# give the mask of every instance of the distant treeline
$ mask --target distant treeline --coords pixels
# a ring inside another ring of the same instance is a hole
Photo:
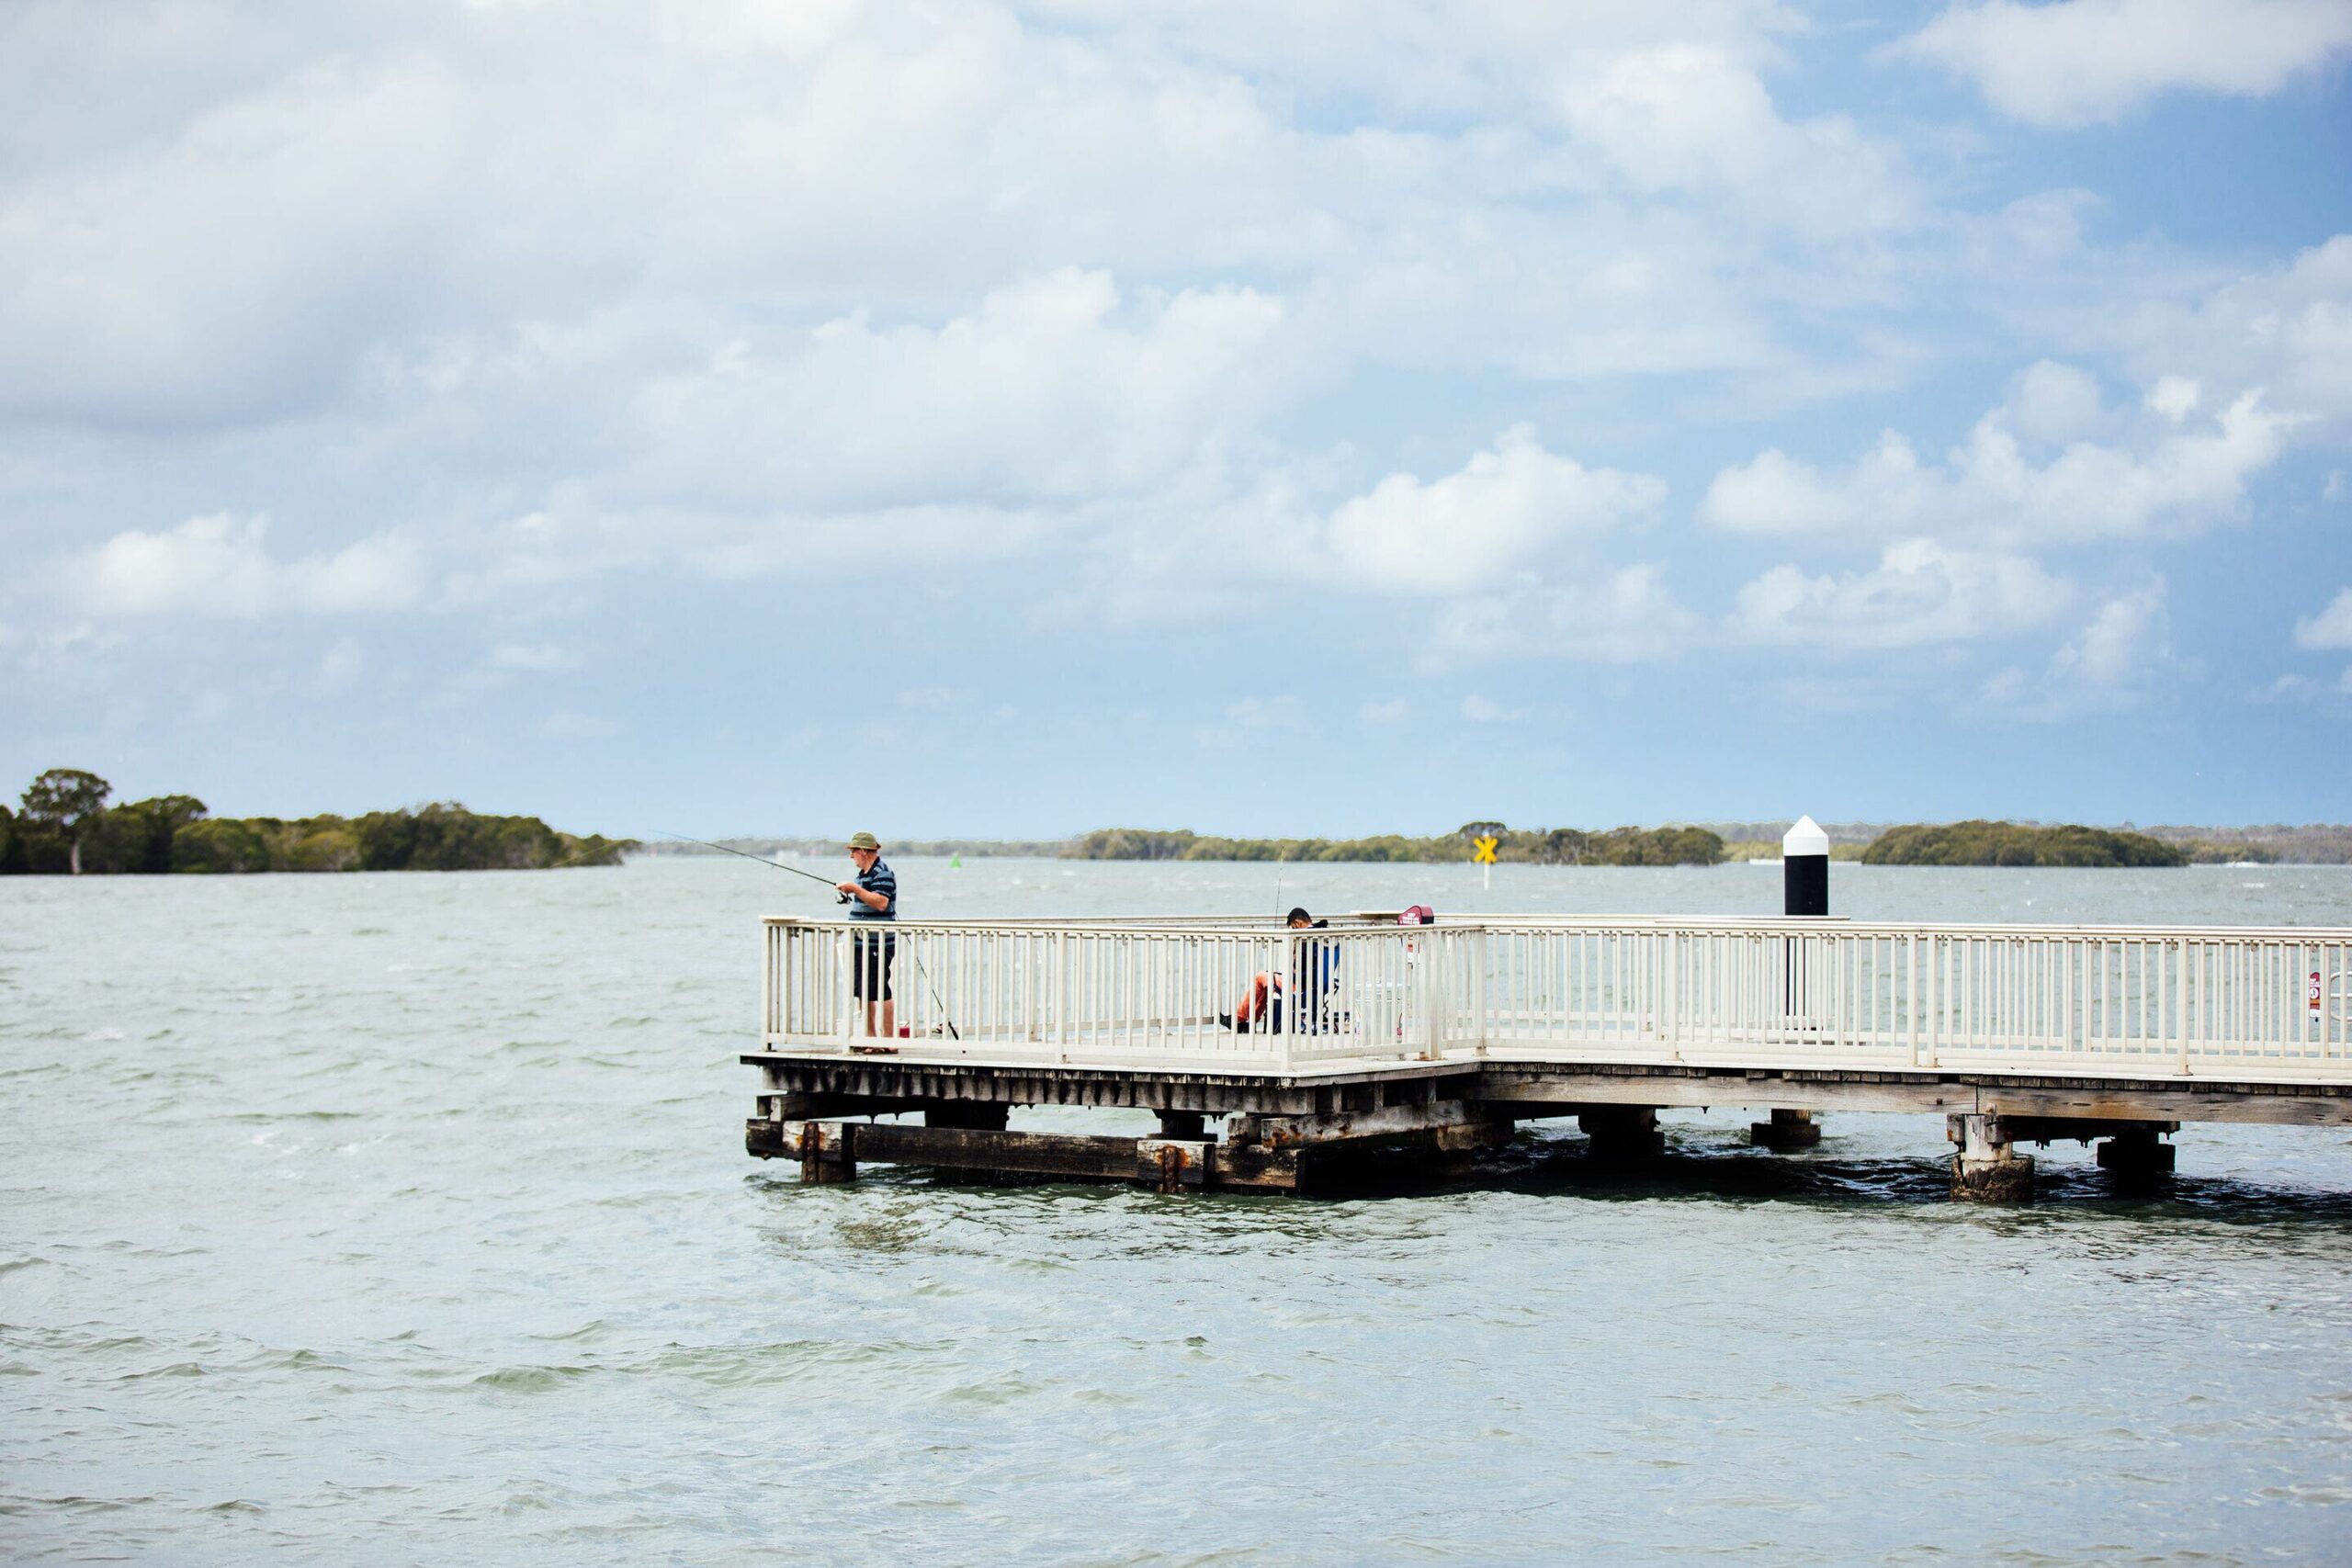
[[[1874,840],[1862,857],[1864,863],[1899,865],[2097,867],[2168,867],[2188,864],[2190,857],[2184,849],[2144,834],[2071,825],[2041,827],[1982,819],[1936,826],[1916,825],[1890,829]]]
[[[1358,839],[1269,840],[1202,836],[1188,830],[1109,829],[1091,831],[1061,850],[1063,858],[1095,860],[1256,861],[1386,863],[1442,863],[1465,860],[1478,838],[1495,837],[1498,861],[1550,865],[1708,865],[1724,858],[1724,840],[1705,829],[1680,827],[1648,829],[1624,827],[1600,831],[1564,829],[1511,829],[1499,822],[1467,822],[1453,834],[1424,838],[1388,835]]]
[[[1467,859],[1474,839],[1489,830],[1498,838],[1498,859],[1509,863],[1551,864],[1698,864],[1778,857],[1788,821],[1766,820],[1597,830],[1514,829],[1495,822],[1469,822],[1454,833],[1436,836],[1384,835],[1357,839],[1266,839],[1202,835],[1185,830],[1104,828],[1074,839],[1040,840],[884,840],[885,853],[904,857],[993,856],[1123,860],[1204,860],[1441,863]],[[1969,833],[1964,850],[1948,836],[1939,853],[2009,854],[2012,858],[1931,863],[2067,864],[2258,863],[2342,863],[2352,862],[2352,826],[2275,826],[2237,829],[2165,827],[2117,829],[2000,822],[1986,826],[2019,834],[2116,832],[2126,838],[2147,838],[2177,851],[2182,860],[2018,860],[2019,840]],[[1872,845],[1890,836],[1957,831],[1971,825],[1825,824],[1833,861],[1865,861]],[[790,852],[819,859],[842,857],[844,846],[833,838],[762,836],[716,840],[731,849],[762,856]],[[691,843],[651,843],[640,852],[693,855],[712,852]],[[1886,853],[1909,852],[1899,837]]]
[[[2342,863],[2352,862],[2352,826],[2312,825],[2298,827],[2275,825],[2237,828],[2164,826],[2139,829],[2126,822],[2120,831],[2141,834],[2180,847],[2190,863]],[[1733,859],[1780,854],[1781,837],[1789,822],[1702,823],[1726,839]],[[1834,823],[1822,825],[1829,840],[1831,860],[1862,860],[1868,847],[1891,831],[1918,829],[1920,824]],[[2019,826],[2030,828],[2064,826],[2030,822]]]
[[[1423,838],[1396,835],[1345,840],[1234,838],[1143,829],[1098,829],[1059,849],[1065,859],[1442,863],[1465,860],[1479,837],[1496,837],[1498,861],[1548,865],[1698,865],[1778,856],[1784,824],[1749,823],[1656,828],[1513,829],[1497,821],[1469,822],[1452,834]],[[2002,866],[2175,866],[2195,863],[2269,862],[2287,857],[2251,831],[2245,839],[2213,829],[2165,830],[2167,836],[2074,825],[2044,825],[1978,820],[1953,824],[1910,824],[1831,830],[1831,859],[1871,863]],[[2352,849],[2352,829],[2275,829],[2301,835],[2299,859],[2339,860],[2324,835],[2335,833],[2342,849]],[[1739,829],[1741,838],[1727,842],[1723,827]]]
[[[53,769],[41,774],[24,794],[19,812],[0,806],[0,874],[143,874],[522,869],[616,864],[636,841],[556,832],[537,818],[477,815],[452,802],[346,818],[325,815],[299,819],[212,818],[203,801],[179,794],[108,807],[113,786],[84,770]]]
[[[2147,835],[2182,846],[2195,862],[2233,862],[2336,864],[2352,863],[2352,826],[2267,824],[2228,829],[2158,825],[2143,829]]]
[[[897,840],[882,837],[884,854],[909,857],[997,857],[1053,858],[1067,853],[1071,840]],[[809,858],[844,858],[846,833],[840,840],[763,836],[715,839],[709,842],[738,852],[771,858],[786,853]],[[639,846],[632,853],[688,856],[711,855],[715,851],[699,843],[655,840]]]

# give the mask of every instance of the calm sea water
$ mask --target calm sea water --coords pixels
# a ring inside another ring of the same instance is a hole
[[[916,1562],[2257,1563],[2352,1561],[2352,1133],[2188,1127],[2172,1197],[2122,1199],[2074,1145],[2043,1153],[2042,1202],[2013,1213],[1947,1205],[1939,1120],[1834,1115],[1820,1148],[1792,1158],[1749,1151],[1742,1112],[1669,1115],[1670,1160],[1638,1184],[1589,1177],[1572,1126],[1537,1126],[1476,1181],[1418,1195],[1332,1203],[1060,1187],[975,1190],[880,1167],[854,1188],[808,1188],[741,1155],[759,913],[829,911],[820,890],[717,859],[550,874],[0,881],[0,1555],[18,1562]],[[1568,871],[1380,868],[1092,865],[899,863],[910,914],[1275,909],[1285,906],[1772,913],[1778,870]],[[2352,923],[2352,871],[1944,872],[1837,867],[1835,908],[1857,917]]]

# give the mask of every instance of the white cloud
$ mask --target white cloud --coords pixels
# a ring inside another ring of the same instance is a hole
[[[2071,586],[2021,556],[1954,549],[1918,538],[1889,546],[1873,570],[1811,578],[1792,565],[1777,567],[1740,588],[1731,623],[1733,633],[1748,642],[1850,650],[1894,649],[2009,636],[2041,624],[2069,602]]]
[[[2265,389],[2279,408],[2326,422],[2308,433],[2342,438],[2352,426],[2352,234],[2339,234],[2275,267],[2246,274],[2185,303],[2165,296],[2110,306],[2087,326],[2091,337],[2116,349],[2142,377],[2193,378],[2205,389]],[[2180,390],[2165,393],[2165,380],[2156,380],[2156,393],[2177,399]]]
[[[2013,427],[2028,441],[2060,446],[2095,434],[2102,418],[2101,394],[2097,379],[2078,367],[2050,360],[2041,360],[2023,372],[2007,405]]]
[[[1520,716],[1518,710],[1507,710],[1483,695],[1475,693],[1465,695],[1460,706],[1461,716],[1469,723],[1489,723],[1511,721]]]
[[[2143,403],[2146,408],[2173,424],[2178,425],[2196,409],[2200,400],[2201,390],[2197,380],[2177,375],[2168,375],[2158,378],[2146,393]]]
[[[545,736],[559,739],[577,739],[601,737],[616,733],[618,726],[598,716],[582,714],[566,710],[553,713],[541,721],[538,731]]]
[[[1574,550],[1630,517],[1655,508],[1666,492],[1663,482],[1649,475],[1587,466],[1547,451],[1530,428],[1518,425],[1453,472],[1430,479],[1395,472],[1352,498],[1324,505],[1316,492],[1334,488],[1329,464],[1293,464],[1266,469],[1243,494],[1227,493],[1218,473],[1200,469],[1099,537],[1080,590],[1057,602],[1057,614],[1097,615],[1122,624],[1164,622],[1229,613],[1258,602],[1270,591],[1301,585],[1371,595],[1453,598],[1487,590],[1553,553]]]
[[[2308,676],[2298,673],[2286,673],[2278,676],[2267,686],[2257,689],[2250,694],[2250,700],[2261,704],[2300,703],[2312,701],[2320,695],[2321,688],[2318,682]]]
[[[556,643],[548,642],[537,644],[500,644],[492,649],[488,660],[489,667],[495,671],[514,672],[549,672],[577,669],[582,661],[576,653]]]
[[[2352,649],[2352,587],[2347,587],[2337,593],[2334,600],[2317,615],[2298,621],[2294,632],[2294,641],[2299,648],[2313,650],[2330,650]]]
[[[1125,301],[1108,273],[1066,269],[990,291],[973,312],[939,323],[877,327],[861,311],[767,343],[739,337],[693,372],[656,378],[636,399],[640,455],[608,488],[619,496],[768,510],[783,496],[802,514],[923,505],[1024,504],[1091,498],[1150,487],[1198,455],[1204,442],[1252,422],[1283,380],[1273,338],[1284,321],[1282,301],[1250,288],[1216,288]]]
[[[1672,599],[1657,566],[1637,564],[1589,581],[1551,587],[1531,577],[1506,593],[1471,597],[1444,605],[1437,617],[1430,647],[1430,661],[1440,667],[1464,661],[1516,657],[1548,658],[1621,664],[1668,659],[1690,649],[1702,636],[1697,617]]]
[[[2057,649],[2038,678],[2012,667],[1986,682],[1981,704],[2007,716],[2051,723],[2092,713],[2129,709],[2145,703],[2177,665],[2170,640],[2165,585],[2157,581],[2103,601],[2083,630]]]
[[[2192,528],[2239,514],[2247,480],[2277,461],[2296,418],[2267,410],[2257,391],[2237,397],[2210,425],[2165,431],[2139,449],[2074,442],[2037,467],[2020,441],[2008,409],[1987,413],[1941,466],[1922,461],[1908,439],[1892,430],[1844,471],[1825,471],[1774,449],[1717,473],[1701,507],[1702,517],[1727,531],[1764,535],[1819,533],[1921,534],[2014,545],[2137,536],[2165,528]]]
[[[1272,697],[1248,697],[1227,705],[1222,712],[1223,732],[1243,731],[1254,733],[1281,730],[1295,730],[1300,724],[1304,710],[1295,697],[1285,694]]]
[[[1727,190],[1768,220],[1831,233],[1884,227],[1908,220],[1912,205],[1887,151],[1842,117],[1829,116],[1793,125],[1780,118],[1762,82],[1752,69],[1723,47],[1679,41],[1617,56],[1559,86],[1558,111],[1580,141],[1594,147],[1634,186],[1650,190]]]
[[[424,597],[424,575],[415,548],[406,541],[388,535],[372,536],[337,552],[280,561],[265,547],[266,517],[198,516],[165,532],[121,532],[95,550],[62,564],[66,592],[91,613],[118,615],[180,615],[247,618],[285,612],[331,615],[412,608]]]
[[[836,577],[879,572],[945,571],[1034,553],[1071,532],[1072,517],[1054,512],[955,506],[915,506],[826,516],[781,515],[740,519],[657,513],[628,520],[627,536],[632,551],[668,541],[662,557],[701,574],[722,579],[752,579],[783,575]]]
[[[346,637],[335,641],[322,657],[317,675],[317,684],[323,690],[336,690],[349,684],[364,667],[366,660],[364,648],[354,638]]]
[[[1399,697],[1382,701],[1366,703],[1360,708],[1360,716],[1367,724],[1384,726],[1398,723],[1410,714],[1410,705],[1408,699]]]
[[[1375,592],[1446,594],[1475,591],[1572,535],[1602,530],[1628,514],[1655,507],[1665,494],[1664,483],[1650,476],[1592,468],[1546,452],[1529,427],[1504,431],[1492,450],[1476,455],[1461,470],[1430,482],[1398,472],[1333,511],[1316,551],[1315,574]]]
[[[2248,96],[2265,95],[2352,51],[2352,9],[2338,0],[2068,0],[2028,6],[2014,0],[1965,0],[1951,6],[1917,33],[1894,47],[1898,53],[1935,62],[1974,81],[1991,103],[2011,117],[2045,127],[2075,127],[2120,118],[2163,92],[2186,90]]]

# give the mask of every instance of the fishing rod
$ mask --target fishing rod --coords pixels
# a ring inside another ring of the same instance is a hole
[[[708,848],[821,883],[836,892],[839,902],[846,903],[849,896],[839,892],[838,885],[831,879],[803,869],[719,844],[659,829],[652,829],[660,836]]]
[[[660,829],[652,829],[660,836],[708,848],[821,883],[835,891],[838,903],[848,904],[849,895],[840,891],[839,885],[822,875],[720,844]],[[910,944],[910,954],[952,1039],[960,1040],[960,1034],[922,962],[919,952]]]

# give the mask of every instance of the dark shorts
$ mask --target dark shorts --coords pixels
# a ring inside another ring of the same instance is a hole
[[[895,933],[867,933],[863,931],[854,934],[852,966],[853,998],[860,1001],[888,1001],[893,999],[891,969],[895,955]]]

